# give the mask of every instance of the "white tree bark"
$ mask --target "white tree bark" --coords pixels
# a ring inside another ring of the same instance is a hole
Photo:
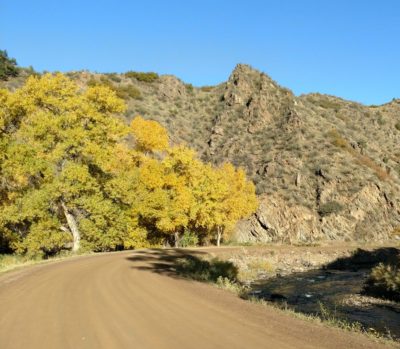
[[[174,247],[177,248],[179,247],[179,234],[180,233],[176,232],[174,234]]]
[[[217,228],[217,247],[220,247],[220,243],[222,236],[222,229],[219,225]]]
[[[61,206],[62,206],[65,217],[67,221],[68,226],[73,238],[73,245],[72,250],[73,252],[77,252],[79,250],[80,246],[80,241],[81,237],[79,229],[75,218],[69,211],[67,207],[64,202],[61,202]]]

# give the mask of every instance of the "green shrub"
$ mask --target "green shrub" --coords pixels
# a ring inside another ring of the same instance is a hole
[[[386,264],[380,263],[379,265],[372,269],[371,273],[365,283],[364,288],[364,292],[367,294],[391,300],[400,301],[400,262],[396,265],[392,264]]]
[[[117,83],[121,82],[122,79],[121,78],[118,74],[114,73],[110,73],[109,75],[108,73],[109,78],[113,81]]]
[[[87,82],[87,86],[91,87],[100,86],[98,85],[106,86],[113,90],[115,90],[115,88],[113,84],[107,77],[103,76],[102,76],[98,79],[97,79],[93,76],[91,76],[89,80]]]
[[[159,75],[157,73],[151,72],[141,72],[129,71],[125,73],[125,76],[128,78],[133,78],[139,81],[144,82],[150,83],[154,82],[159,79]]]
[[[395,128],[400,131],[400,122],[398,122],[395,124]]]
[[[194,93],[194,88],[192,84],[188,83],[189,84],[185,84],[185,86],[187,93],[192,94]]]
[[[229,280],[228,278],[219,276],[215,283],[217,287],[220,288],[227,290],[234,293],[243,298],[247,297],[246,289],[247,291],[246,287],[237,282]]]
[[[364,139],[362,139],[357,142],[360,148],[365,149],[367,148],[367,141]]]
[[[118,97],[125,99],[131,98],[136,99],[141,99],[142,97],[139,89],[131,85],[127,85],[129,86],[124,86],[116,87],[115,90],[117,94]]]
[[[316,105],[325,109],[335,109],[337,110],[341,108],[341,103],[337,102],[338,101],[328,99],[326,96],[318,96],[320,97],[315,97],[309,98],[309,101],[315,105]]]
[[[185,231],[181,238],[180,242],[180,246],[184,247],[188,247],[197,246],[199,242],[199,239],[196,233],[192,232],[187,230],[188,231]]]
[[[92,75],[89,80],[87,82],[87,86],[92,87],[97,86],[99,84],[98,80],[96,80]]]
[[[332,140],[332,144],[333,144],[337,147],[344,149],[348,149],[350,146],[347,140],[341,136],[337,129],[333,129],[329,131],[328,130],[327,136]]]
[[[26,68],[19,68],[20,71],[24,71],[28,76],[36,76],[36,77],[40,76],[40,73],[36,72],[33,67],[34,66],[30,66]],[[75,76],[73,76],[70,78],[75,78]]]
[[[180,274],[198,281],[215,282],[220,278],[225,278],[233,282],[237,280],[238,268],[232,263],[228,261],[222,261],[215,258],[209,261],[205,260],[192,256],[188,256],[185,258],[183,258],[178,261],[176,267],[176,271]]]
[[[335,201],[331,201],[326,203],[325,203],[320,206],[318,211],[319,215],[323,217],[328,216],[331,214],[335,214],[343,210],[343,206],[339,203]]]
[[[382,126],[383,125],[387,124],[386,123],[386,120],[381,116],[383,115],[378,115],[377,119],[377,123]]]
[[[213,90],[214,87],[212,86],[203,86],[199,89],[201,89],[201,91],[205,92],[209,92]]]
[[[88,86],[91,87],[99,85],[107,86],[107,87],[116,92],[117,96],[123,99],[128,99],[130,98],[139,99],[143,98],[141,96],[140,90],[135,87],[132,85],[121,86],[113,84],[106,76],[101,76],[99,80],[93,77],[90,78],[87,83]]]
[[[0,50],[0,80],[6,80],[10,77],[14,77],[18,76],[19,71],[16,60],[8,57],[7,51],[3,50]]]

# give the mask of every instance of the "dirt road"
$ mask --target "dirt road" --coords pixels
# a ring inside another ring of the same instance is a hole
[[[170,266],[183,252],[171,250],[146,250],[76,258],[51,264],[27,268],[0,276],[0,349],[35,348],[69,348],[73,349],[90,348],[187,349],[242,348],[276,348],[280,349],[293,348],[389,348],[361,336],[297,319],[268,307],[244,301],[234,295],[211,286],[178,278]]]

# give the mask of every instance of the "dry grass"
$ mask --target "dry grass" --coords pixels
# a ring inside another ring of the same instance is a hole
[[[275,266],[271,262],[271,261],[264,257],[248,257],[244,262],[240,264],[239,269],[239,279],[244,281],[247,280],[255,280],[268,274],[272,274],[275,270]]]
[[[19,268],[37,264],[49,263],[50,262],[62,260],[67,258],[71,258],[79,256],[91,255],[95,253],[91,252],[86,252],[82,251],[82,253],[77,254],[73,254],[67,250],[66,252],[53,257],[47,259],[43,259],[39,257],[32,257],[24,255],[10,254],[0,254],[0,274],[6,272],[14,270]]]
[[[340,134],[337,129],[333,129],[328,132],[328,136],[332,139],[332,144],[341,149],[345,150],[351,154],[355,159],[357,163],[363,166],[367,167],[373,171],[380,180],[385,181],[391,179],[390,174],[377,164],[373,159],[366,155],[361,154],[351,147],[350,143],[343,137]]]
[[[15,254],[11,255],[0,255],[0,273],[4,272],[9,271],[22,266],[26,266],[38,263],[44,261],[41,259],[33,259],[25,256],[13,255]]]
[[[305,321],[309,321],[313,323],[320,323],[332,327],[338,328],[347,331],[361,334],[377,342],[386,344],[390,347],[394,347],[398,348],[398,340],[392,337],[391,333],[382,334],[371,328],[364,328],[359,322],[352,322],[336,317],[335,313],[328,309],[324,304],[320,303],[320,314],[305,314],[294,310],[288,307],[283,307],[253,296],[246,299],[256,304],[260,304],[264,306],[273,308],[284,313]]]

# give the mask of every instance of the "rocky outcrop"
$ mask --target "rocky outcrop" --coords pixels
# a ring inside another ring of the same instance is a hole
[[[252,241],[253,242],[292,242],[297,241],[308,242],[322,239],[323,236],[319,227],[318,219],[312,211],[304,207],[299,206],[291,207],[282,199],[276,196],[262,198],[258,211],[249,219],[238,223],[236,229],[234,237],[237,241],[242,242]]]
[[[171,100],[179,99],[187,97],[187,90],[184,83],[182,81],[171,75],[165,75],[161,77],[160,76],[160,80],[158,84],[158,94],[161,98],[165,98]]]
[[[333,184],[324,189],[320,195],[321,207],[330,203],[338,203],[337,208],[325,216],[301,206],[289,206],[285,200],[275,196],[264,197],[258,210],[252,217],[237,224],[233,238],[240,242],[280,242],[284,243],[303,242],[312,242],[324,240],[341,240],[350,241],[354,240],[373,241],[382,241],[392,238],[391,234],[396,226],[396,219],[392,220],[388,219],[393,213],[393,203],[388,201],[384,192],[383,194],[377,185],[368,185],[352,196],[344,196],[338,195]],[[341,204],[333,199],[340,200]]]

